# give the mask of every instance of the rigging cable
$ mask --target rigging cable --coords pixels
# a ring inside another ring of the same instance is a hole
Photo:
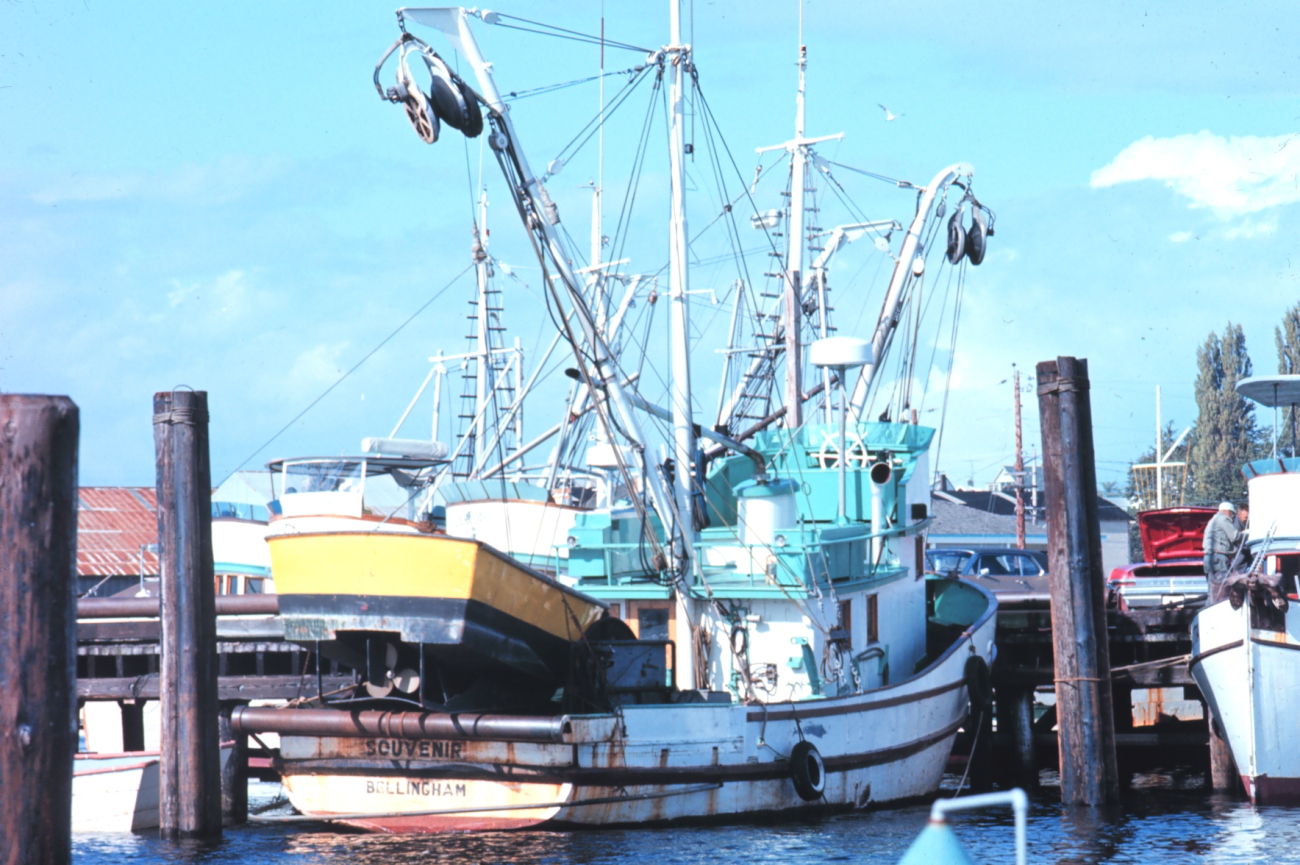
[[[241,461],[226,477],[221,483],[225,482],[291,427],[408,325],[462,277],[474,267],[472,261],[396,328],[307,406],[265,442]]]

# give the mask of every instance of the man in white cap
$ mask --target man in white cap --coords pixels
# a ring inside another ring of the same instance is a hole
[[[1210,590],[1210,603],[1215,603],[1225,597],[1224,588],[1230,565],[1230,560],[1241,535],[1241,531],[1235,517],[1236,507],[1230,502],[1225,501],[1220,504],[1217,512],[1206,526],[1203,537],[1204,567]]]

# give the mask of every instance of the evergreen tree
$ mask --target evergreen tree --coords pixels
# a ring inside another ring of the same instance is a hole
[[[1189,480],[1193,492],[1191,498],[1202,503],[1212,503],[1223,500],[1239,501],[1245,498],[1246,484],[1240,470],[1244,464],[1259,456],[1264,436],[1256,426],[1253,404],[1234,389],[1239,381],[1253,374],[1242,328],[1229,322],[1221,338],[1212,332],[1197,353],[1198,371],[1195,387],[1198,416],[1189,454]]]
[[[1275,328],[1275,337],[1278,356],[1278,373],[1286,375],[1300,374],[1300,302],[1285,313],[1282,326]],[[1287,431],[1296,429],[1296,420],[1293,408],[1288,408],[1281,413],[1281,421],[1279,453],[1281,453],[1282,443],[1287,440]],[[1295,456],[1295,441],[1292,433],[1292,456]]]

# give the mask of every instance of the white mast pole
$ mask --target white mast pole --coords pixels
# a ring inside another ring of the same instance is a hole
[[[486,190],[482,190],[480,198],[477,258],[476,266],[478,290],[477,300],[475,421],[474,426],[474,453],[469,455],[471,465],[478,465],[481,450],[486,447],[486,406],[488,398],[491,357],[488,339],[488,273],[489,263],[486,249],[488,237],[486,222],[487,214],[487,201]]]
[[[788,429],[795,429],[802,425],[801,325],[802,304],[801,300],[804,222],[804,193],[806,162],[806,149],[803,143],[805,127],[805,86],[806,46],[802,44],[802,3],[800,9],[799,83],[798,87],[795,137],[790,153],[792,158],[790,217],[788,225],[785,306],[785,329],[786,407],[785,424]]]
[[[680,0],[669,0],[671,25],[669,46],[671,71],[670,172],[671,184],[670,265],[672,401],[675,453],[675,495],[677,510],[679,542],[675,550],[680,560],[685,558],[684,538],[694,533],[691,472],[695,456],[690,381],[688,284],[686,238],[684,142],[684,87],[690,48],[680,43]]]
[[[684,86],[691,50],[681,42],[680,0],[670,0],[670,45],[667,50],[671,68],[670,171],[671,185],[670,256],[670,318],[672,375],[671,387],[675,453],[674,489],[676,526],[674,534],[674,552],[679,564],[679,582],[676,593],[676,644],[680,647],[674,676],[680,689],[697,688],[695,677],[693,618],[689,587],[691,577],[690,560],[694,530],[692,479],[696,448],[693,432],[690,378],[687,249],[687,226],[685,208],[685,177]]]
[[[1158,509],[1163,507],[1163,450],[1161,420],[1161,388],[1157,384],[1156,391],[1156,439],[1155,443],[1156,503]]]

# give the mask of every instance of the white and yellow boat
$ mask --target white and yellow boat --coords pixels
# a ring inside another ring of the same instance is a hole
[[[393,686],[400,692],[421,693],[439,702],[485,670],[525,677],[551,692],[569,668],[569,646],[606,612],[607,605],[526,566],[480,541],[450,537],[403,516],[394,496],[383,495],[386,485],[408,486],[435,461],[387,457],[289,459],[272,464],[282,481],[277,513],[268,540],[287,640],[320,646],[322,652],[364,673],[372,696],[386,696]]]

